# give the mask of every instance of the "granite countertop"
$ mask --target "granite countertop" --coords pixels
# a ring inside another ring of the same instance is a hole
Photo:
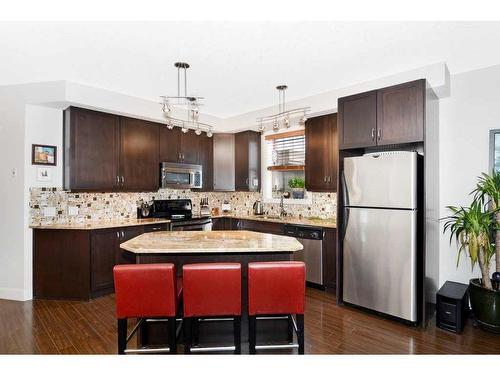
[[[31,224],[30,228],[35,229],[58,229],[81,230],[90,230],[111,228],[124,227],[135,226],[170,223],[171,222],[169,219],[147,218],[145,219],[129,219],[125,220],[105,221],[88,222],[78,223],[65,223],[60,224],[56,223],[52,224],[32,225]]]
[[[336,219],[332,218],[331,219],[311,218],[285,217],[281,218],[277,217],[269,217],[265,215],[249,215],[227,214],[223,214],[216,216],[211,216],[214,218],[219,218],[228,217],[236,219],[249,220],[271,222],[286,224],[291,224],[313,226],[317,227],[330,228],[336,228]]]
[[[137,254],[173,254],[196,253],[200,254],[221,253],[247,253],[280,252],[295,252],[303,249],[302,244],[296,239],[292,237],[247,231],[198,231],[158,232],[146,233],[125,242],[120,245],[121,248]]]

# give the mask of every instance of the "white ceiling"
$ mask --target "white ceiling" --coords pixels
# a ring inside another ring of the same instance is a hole
[[[201,111],[223,118],[276,104],[278,99],[275,85],[283,83],[288,84],[287,99],[292,100],[439,62],[446,62],[452,74],[492,65],[500,64],[500,22],[406,22],[398,23],[384,22],[224,23],[150,23],[136,23],[0,23],[0,85],[53,80],[68,80],[157,101],[159,95],[176,95],[177,73],[172,63],[179,60],[189,62],[188,87],[191,95],[204,95],[206,104]]]

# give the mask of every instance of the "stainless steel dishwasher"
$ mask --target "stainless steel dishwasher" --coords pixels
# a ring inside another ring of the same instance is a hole
[[[284,235],[294,237],[303,245],[304,249],[295,253],[294,256],[294,260],[304,261],[306,265],[306,281],[323,287],[323,239],[324,233],[322,229],[290,224],[284,224]]]

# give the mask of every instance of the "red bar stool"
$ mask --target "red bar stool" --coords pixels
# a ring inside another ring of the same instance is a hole
[[[305,294],[305,266],[304,262],[288,261],[281,262],[256,262],[248,264],[248,301],[250,354],[255,354],[257,349],[276,349],[298,347],[299,354],[304,354],[304,316]],[[289,344],[277,345],[256,345],[256,323],[259,318],[263,319],[282,318],[276,315],[285,315],[289,322]],[[293,344],[293,328],[296,332],[298,344]],[[294,313],[296,317],[296,322],[293,317]]]
[[[162,264],[142,264],[116,265],[113,270],[114,276],[116,308],[116,313],[118,321],[118,354],[135,353],[176,353],[176,341],[177,337],[176,320],[178,303],[182,292],[182,282],[177,281],[175,265],[164,263]],[[150,348],[126,349],[127,344],[140,326],[146,321],[167,321],[168,327],[168,348]],[[127,318],[139,318],[138,323],[127,337]]]
[[[237,354],[241,353],[241,265],[237,263],[203,263],[183,265],[183,320],[185,339],[184,345],[185,353],[216,351],[233,351]],[[234,329],[234,346],[208,347],[193,346],[193,323],[208,321],[226,320],[232,318]]]

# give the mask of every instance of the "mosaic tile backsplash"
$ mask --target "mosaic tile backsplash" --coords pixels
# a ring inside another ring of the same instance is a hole
[[[30,225],[57,223],[78,223],[90,221],[99,221],[127,219],[136,218],[136,209],[140,200],[149,201],[156,199],[168,199],[189,198],[193,201],[193,212],[198,214],[200,198],[208,198],[210,207],[220,207],[224,201],[229,201],[233,214],[246,215],[252,214],[252,207],[255,200],[263,198],[260,193],[242,192],[194,192],[187,190],[161,189],[157,192],[151,193],[73,193],[65,191],[60,188],[30,188]],[[312,205],[298,204],[285,204],[285,208],[288,214],[295,217],[316,217],[326,219],[335,217],[336,209],[336,193],[312,193]],[[271,203],[264,203],[264,211],[270,215],[277,215],[279,211],[279,204]],[[55,216],[48,213],[55,210]]]

